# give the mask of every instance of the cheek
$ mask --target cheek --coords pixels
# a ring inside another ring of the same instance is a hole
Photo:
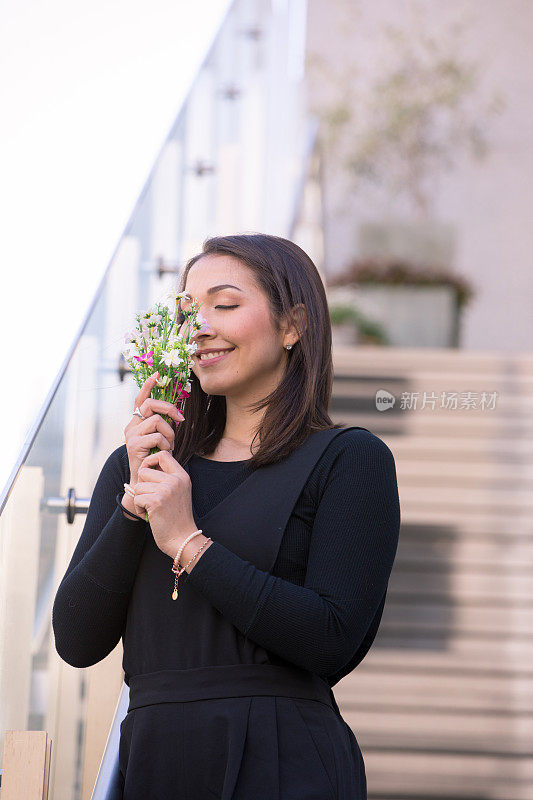
[[[268,342],[273,339],[274,334],[268,313],[259,312],[256,310],[241,314],[228,331],[228,339],[231,338],[230,333],[232,333],[235,343],[243,347],[247,345],[253,346],[257,343],[261,343],[262,346],[268,346]]]

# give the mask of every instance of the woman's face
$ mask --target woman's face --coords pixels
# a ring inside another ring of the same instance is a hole
[[[282,377],[286,367],[287,353],[284,349],[284,330],[276,331],[272,324],[267,297],[254,282],[254,274],[246,265],[230,255],[207,255],[201,257],[191,268],[187,276],[185,290],[202,304],[199,311],[206,321],[202,331],[194,333],[193,340],[198,345],[193,357],[193,371],[199,380],[202,388],[206,394],[255,399],[273,390]],[[232,351],[212,360],[199,359],[203,350],[228,350]],[[216,288],[229,283],[231,288]]]

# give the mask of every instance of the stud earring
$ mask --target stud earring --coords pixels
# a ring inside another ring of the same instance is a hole
[[[286,349],[289,350],[293,347],[291,346],[293,345],[289,344],[287,346],[286,344]]]

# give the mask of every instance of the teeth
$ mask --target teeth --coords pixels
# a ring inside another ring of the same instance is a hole
[[[226,350],[224,351],[219,351],[206,354],[201,354],[200,357],[201,360],[205,360],[217,357],[223,354],[232,351],[228,351]]]

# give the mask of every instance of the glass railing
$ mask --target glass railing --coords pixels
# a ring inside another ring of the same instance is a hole
[[[93,302],[27,440],[0,498],[0,754],[5,730],[46,730],[52,741],[50,796],[57,800],[77,800],[109,796],[116,776],[119,726],[127,707],[127,688],[123,682],[121,643],[101,662],[87,669],[72,668],[56,654],[50,613],[55,594],[83,528],[94,484],[108,455],[123,442],[123,431],[138,389],[122,359],[123,338],[139,310],[147,308],[175,284],[181,266],[207,236],[225,232],[264,231],[300,240],[320,266],[321,238],[316,153],[316,123],[305,116],[303,93],[304,2],[241,1],[232,3],[166,139],[109,264]]]

